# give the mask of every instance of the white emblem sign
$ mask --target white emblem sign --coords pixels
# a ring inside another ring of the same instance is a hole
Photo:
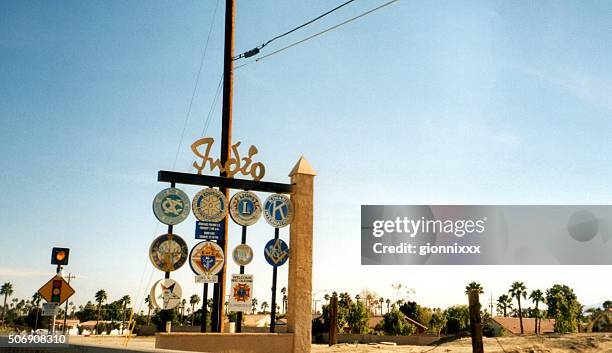
[[[253,257],[253,250],[249,245],[245,244],[240,244],[233,249],[232,255],[234,262],[240,266],[246,266],[252,261]]]
[[[276,228],[281,228],[287,226],[292,222],[294,213],[293,207],[290,198],[285,195],[279,194],[272,194],[264,201],[264,218],[270,225]]]
[[[258,197],[254,193],[247,191],[242,191],[237,193],[231,198],[229,207],[231,218],[238,224],[244,226],[249,226],[257,222],[257,221],[261,215],[261,203]]]
[[[169,225],[175,225],[183,221],[188,217],[190,210],[190,202],[186,193],[179,189],[175,188],[168,188],[159,192],[155,197],[153,203],[153,210],[156,217],[162,223]]]
[[[179,305],[181,301],[182,291],[181,287],[175,280],[171,279],[163,279],[156,282],[153,286],[150,293],[150,300],[154,306],[160,309],[165,310],[172,309]]]
[[[194,215],[198,220],[206,222],[220,222],[225,218],[227,211],[227,200],[224,194],[217,189],[209,188],[205,188],[198,192],[193,199],[192,203],[192,207]]]

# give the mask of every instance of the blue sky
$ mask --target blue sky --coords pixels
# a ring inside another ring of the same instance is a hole
[[[530,269],[507,267],[363,267],[359,265],[359,212],[361,204],[610,204],[612,195],[609,183],[612,171],[607,152],[611,149],[612,97],[612,4],[604,1],[562,1],[516,2],[506,1],[402,1],[293,49],[236,70],[233,138],[259,147],[258,159],[266,164],[266,180],[284,182],[294,163],[303,153],[316,170],[315,290],[372,288],[383,296],[394,296],[390,283],[404,283],[416,289],[415,298],[428,305],[444,306],[463,301],[463,285],[476,278],[497,297],[515,280],[524,279],[529,287],[545,287],[559,280],[574,286],[585,304],[603,301],[612,284],[590,282],[589,278],[609,276],[611,267],[555,267]],[[223,0],[213,18],[216,0],[171,2],[45,1],[3,1],[0,6],[0,145],[4,153],[0,159],[2,246],[0,282],[13,281],[17,297],[30,296],[54,271],[48,263],[51,246],[62,245],[72,248],[69,272],[77,273],[75,302],[90,300],[97,289],[106,288],[112,300],[126,293],[141,300],[153,281],[163,276],[148,262],[147,251],[152,239],[164,231],[151,212],[151,200],[165,186],[155,182],[158,169],[172,169],[208,29],[214,24],[197,92],[176,163],[176,171],[193,172],[189,144],[201,136],[222,69]],[[263,1],[237,1],[236,53],[247,50],[335,6],[335,1],[285,2]],[[266,47],[265,54],[365,11],[382,2],[357,1],[313,25]],[[256,274],[255,296],[268,299],[271,270],[260,255],[247,270]],[[248,242],[257,252],[274,233],[262,220],[249,231]],[[174,273],[187,294],[200,291],[187,267]],[[220,107],[217,103],[206,135],[220,140]],[[175,230],[194,245],[192,216]],[[233,227],[230,248],[239,241],[238,228]],[[185,187],[192,196],[198,189]],[[283,267],[278,278],[287,278]]]

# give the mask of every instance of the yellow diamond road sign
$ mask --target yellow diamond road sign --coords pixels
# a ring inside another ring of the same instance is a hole
[[[52,303],[56,303],[59,305],[63,304],[65,301],[75,293],[75,290],[65,281],[63,277],[57,275],[52,278],[44,285],[38,290],[42,297],[48,302]]]

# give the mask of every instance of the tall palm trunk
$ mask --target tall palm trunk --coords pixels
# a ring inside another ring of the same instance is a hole
[[[147,321],[147,326],[151,325],[150,324],[150,319],[151,307],[149,304],[148,308]]]
[[[191,326],[194,326],[194,319],[195,315],[194,306],[196,304],[192,303],[192,307],[191,310],[192,308],[191,312],[192,310]]]
[[[36,307],[35,322],[34,331],[38,330],[37,329],[38,320],[40,312],[39,311],[39,302]]]
[[[537,300],[535,303],[535,313],[536,311],[535,320],[535,334],[537,335],[539,333],[538,330],[538,322],[540,314],[539,311],[538,306],[539,302]]]
[[[98,328],[100,317],[100,305],[99,303],[98,307],[96,319],[96,325],[94,329],[97,335],[98,333]]]
[[[123,314],[121,330],[121,335],[123,335],[125,322],[126,316],[126,307],[127,303],[124,302],[123,309]]]
[[[518,306],[518,310],[520,325],[521,334],[524,334],[523,322],[522,311],[521,305],[520,296],[517,296]]]
[[[6,305],[8,294],[9,293],[5,293],[4,302],[2,310],[2,314],[0,318],[0,320],[4,325],[4,320]]]

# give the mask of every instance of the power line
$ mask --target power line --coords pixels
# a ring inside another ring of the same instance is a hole
[[[206,119],[204,125],[203,129],[200,136],[204,136],[209,126],[213,112],[214,112],[218,98],[220,94],[223,80],[223,75],[221,75],[216,91],[215,95],[210,108]]]
[[[213,13],[207,37],[203,50],[202,56],[200,62],[199,67],[191,97],[190,101],[182,129],[181,135],[177,149],[172,167],[172,170],[174,170],[182,144],[187,125],[191,112],[194,100],[197,90],[207,50],[215,20],[217,9],[219,4],[219,0],[217,0]]]
[[[310,20],[307,22],[292,29],[269,40],[259,46],[252,49],[232,58],[233,60],[237,60],[243,58],[247,58],[255,55],[259,53],[262,48],[263,48],[272,42],[276,40],[294,32],[322,18],[330,14],[356,0],[350,0],[322,14],[315,18]]]
[[[259,61],[276,54],[290,48],[298,45],[316,37],[331,31],[360,18],[370,14],[376,11],[394,3],[400,0],[391,0],[379,6],[347,20],[343,22],[328,28],[322,31],[305,38],[299,41],[293,43],[289,45],[261,57],[255,60],[255,62],[259,62]]]

